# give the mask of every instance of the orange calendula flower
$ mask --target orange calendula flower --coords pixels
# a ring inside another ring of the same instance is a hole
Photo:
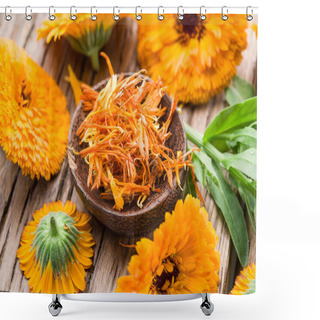
[[[132,256],[128,268],[130,275],[118,278],[116,292],[134,292],[148,294],[181,294],[205,292],[217,292],[219,281],[218,271],[220,266],[220,257],[219,252],[215,249],[218,241],[218,238],[211,224],[208,220],[208,214],[204,208],[200,208],[200,201],[188,195],[183,203],[182,199],[178,201],[172,214],[167,212],[165,216],[165,221],[154,232],[154,236],[153,241],[143,237],[136,245],[137,254]]]
[[[236,73],[236,67],[242,60],[242,51],[247,47],[247,38],[246,29],[248,25],[244,15],[229,15],[228,22],[221,20],[221,15],[213,14],[207,15],[206,20],[201,20],[198,14],[185,14],[183,20],[178,20],[176,15],[166,15],[164,21],[159,21],[152,15],[145,15],[139,23],[138,40],[138,60],[142,68],[146,68],[153,79],[161,78],[168,88],[168,92],[175,95],[184,103],[205,103],[225,88]]]
[[[70,121],[69,113],[66,107],[66,98],[54,80],[21,49],[11,40],[0,38],[0,135],[0,145],[6,153],[7,158],[20,166],[23,174],[38,178],[43,177],[48,180],[59,171],[65,155]]]
[[[113,22],[114,24],[113,16],[109,14],[98,14],[96,20],[92,22],[90,14],[77,14],[77,20],[71,20],[69,14],[56,14],[56,19],[53,21],[47,19],[43,22],[43,26],[38,29],[38,39],[42,38],[46,38],[46,42],[48,43],[53,39],[54,41],[59,40],[61,36],[66,37],[73,49],[78,52],[90,57],[94,70],[99,70],[99,51],[107,42],[111,33]]]
[[[28,284],[31,292],[36,293],[60,294],[75,293],[85,290],[85,269],[89,269],[92,264],[93,251],[92,247],[95,243],[91,233],[91,227],[89,223],[90,215],[76,211],[75,205],[68,200],[64,206],[59,200],[44,206],[33,214],[33,220],[25,227],[21,238],[20,247],[17,252],[17,256],[20,261],[20,266],[25,276],[29,280]]]
[[[230,293],[230,294],[235,295],[241,295],[250,294],[255,292],[255,285],[256,267],[254,263],[251,263],[240,272],[235,281],[235,284],[233,288]]]

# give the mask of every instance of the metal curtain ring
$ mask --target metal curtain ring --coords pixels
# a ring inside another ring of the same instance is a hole
[[[184,10],[183,6],[179,6],[177,10],[177,16],[178,20],[181,20],[179,21],[183,20],[184,16]]]
[[[163,16],[164,12],[163,6],[159,6],[158,9],[158,20],[160,21],[164,20],[164,14]],[[162,14],[160,14],[160,9],[162,9]]]
[[[228,10],[227,6],[222,6],[221,13],[221,18],[224,22],[225,21],[228,19]]]
[[[92,7],[91,7],[90,11],[91,19],[92,21],[96,21],[97,20],[97,16],[94,14],[93,13],[93,9],[95,9],[95,13],[97,13],[96,7],[94,6]]]
[[[12,18],[13,17],[9,14],[8,13],[9,9],[10,11],[11,14],[12,10],[8,8],[10,8],[10,6],[6,6],[5,9],[5,19],[6,21],[10,21]]]
[[[32,13],[32,10],[30,6],[26,6],[25,9],[25,19],[28,21],[32,20],[32,15],[29,13]]]
[[[113,6],[113,19],[116,21],[118,21],[120,18],[118,14],[120,13],[120,11],[118,7],[119,6],[115,6],[114,8]],[[116,9],[118,11],[116,14]]]
[[[142,13],[142,9],[141,6],[137,6],[135,9],[136,20],[140,21],[142,18],[141,14],[140,14],[138,14],[138,10],[139,8],[140,13]]]
[[[70,18],[73,22],[74,21],[78,18],[77,17],[75,14],[74,13],[76,13],[77,11],[75,6],[71,6],[70,9]],[[73,9],[74,11],[74,12],[73,14]]]
[[[48,19],[51,21],[55,20],[55,18],[56,18],[54,14],[53,13],[56,13],[55,12],[54,6],[50,6],[49,8],[49,12]],[[53,12],[52,14],[52,10]]]
[[[246,9],[246,17],[247,21],[252,21],[253,19],[253,10],[251,6],[248,6]],[[251,9],[251,13],[249,13],[249,9]]]
[[[200,18],[201,20],[205,20],[206,18],[206,16],[207,10],[205,6],[201,6],[200,9]]]

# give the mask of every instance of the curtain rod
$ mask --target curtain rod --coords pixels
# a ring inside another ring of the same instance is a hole
[[[236,14],[256,14],[259,8],[255,6],[239,7],[230,6],[210,7],[203,6],[195,7],[186,7],[182,6],[176,7],[169,7],[165,6],[151,7],[140,6],[134,7],[115,6],[111,7],[93,6],[89,7],[77,6],[66,7],[56,6],[47,7],[35,6],[28,6],[24,7],[20,6],[0,6],[0,13],[14,14],[41,13],[51,13],[71,13],[75,14],[80,13],[88,13],[97,14],[102,13],[119,14],[124,13],[131,14],[144,14],[142,13],[151,14],[198,14],[202,13],[209,14],[217,13]]]

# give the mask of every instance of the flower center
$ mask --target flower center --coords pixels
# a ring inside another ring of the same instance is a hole
[[[172,257],[168,257],[162,261],[162,266],[163,270],[161,274],[154,277],[153,280],[151,287],[151,291],[155,291],[159,294],[166,294],[168,289],[171,284],[175,281],[179,274],[179,270],[176,263]]]
[[[196,38],[194,39],[200,40],[203,36],[205,29],[203,22],[197,14],[185,14],[183,20],[178,20],[177,18],[177,30],[180,35],[179,39],[180,43],[187,45],[190,40],[191,39]]]
[[[26,80],[22,80],[22,83],[19,89],[18,102],[19,106],[29,108],[29,107],[31,100],[31,89],[29,85],[27,84]]]
[[[33,243],[32,249],[36,248],[36,262],[40,261],[41,273],[46,269],[49,262],[50,262],[54,276],[60,276],[62,272],[66,273],[68,261],[76,260],[73,250],[77,247],[77,242],[80,233],[74,225],[74,219],[67,214],[61,211],[56,212],[51,212],[42,218],[37,228],[35,237]]]

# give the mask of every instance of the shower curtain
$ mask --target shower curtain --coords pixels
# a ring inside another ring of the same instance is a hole
[[[158,14],[70,14],[48,14],[33,13],[31,19],[22,14],[12,14],[12,19],[0,19],[0,147],[0,291],[62,294],[67,293],[125,292],[152,294],[221,293],[228,294],[246,294],[255,292],[256,184],[257,118],[257,16],[242,14]]]

